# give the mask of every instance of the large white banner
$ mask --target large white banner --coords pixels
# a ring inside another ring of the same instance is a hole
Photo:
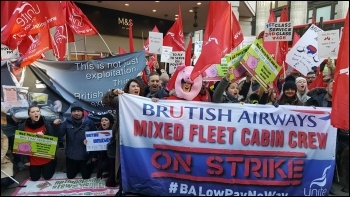
[[[314,25],[312,25],[304,34],[300,39],[292,48],[287,54],[286,57],[286,61],[289,65],[297,70],[302,74],[306,76],[308,72],[313,71],[312,67],[317,67],[322,63],[325,58],[319,58],[318,55],[318,34],[319,32],[323,32],[323,30],[318,27]]]
[[[161,100],[157,102],[153,102],[148,98],[128,94],[124,94],[119,96],[119,105],[122,179],[124,192],[135,192],[147,195],[172,195],[217,196],[260,195],[287,196],[300,195],[304,196],[317,195],[327,195],[331,186],[334,172],[334,160],[336,137],[336,129],[330,125],[330,108],[317,108],[298,106],[281,106],[244,104],[216,103],[176,100]]]

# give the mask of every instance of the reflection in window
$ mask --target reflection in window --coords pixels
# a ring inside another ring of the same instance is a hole
[[[317,8],[316,13],[316,21],[318,22],[320,21],[320,17],[323,17],[323,21],[325,21],[330,20],[331,10],[331,6],[325,6],[327,7],[323,7]]]

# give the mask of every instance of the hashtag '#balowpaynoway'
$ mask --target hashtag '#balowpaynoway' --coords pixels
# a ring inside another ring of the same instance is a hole
[[[169,188],[169,193],[176,193],[178,186],[179,185],[175,182],[171,182]]]

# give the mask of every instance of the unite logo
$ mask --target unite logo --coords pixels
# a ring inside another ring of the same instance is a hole
[[[62,26],[60,26],[56,28],[56,32],[54,36],[55,41],[56,43],[60,43],[61,45],[61,43],[66,41],[67,38],[64,34],[63,36],[64,31],[64,27]]]
[[[213,37],[209,37],[208,40],[207,44],[208,44],[212,41],[214,41],[218,46],[218,42],[217,38]]]
[[[22,2],[22,3],[21,7],[15,9],[12,15],[18,15],[18,18],[16,18],[16,23],[22,27],[25,31],[31,28],[33,23],[37,17],[35,16],[40,14],[40,9],[38,5],[39,4],[36,4],[36,8],[29,3],[27,2]],[[16,14],[17,13],[19,14]]]
[[[325,168],[321,177],[319,178],[314,179],[310,184],[309,189],[305,188],[304,189],[304,196],[325,196],[329,193],[326,192],[329,190],[322,188],[326,185],[327,181],[327,172],[331,167],[331,165],[329,165],[329,166]],[[314,186],[312,185],[317,185],[319,188],[312,187]],[[331,173],[333,173],[332,171]]]
[[[72,11],[72,15],[69,16],[69,21],[70,19],[73,28],[75,29],[79,27],[83,27],[83,21],[82,17],[78,14],[74,13],[77,11],[73,10]]]
[[[36,50],[36,49],[41,43],[41,41],[37,38],[38,39],[34,40],[30,47],[29,46],[28,53],[31,53]]]

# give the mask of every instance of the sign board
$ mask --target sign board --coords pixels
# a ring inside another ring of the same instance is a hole
[[[107,150],[107,145],[110,141],[110,139],[112,136],[112,130],[105,130],[101,131],[86,131],[85,134],[87,142],[86,146],[86,150],[89,151],[102,151]]]
[[[181,51],[176,51],[172,52],[172,54],[173,57],[175,62],[174,63],[170,63],[169,66],[169,73],[171,74],[175,72],[177,66],[185,63],[185,52]]]
[[[175,62],[173,58],[172,57],[172,47],[166,46],[162,46],[161,51],[162,49],[161,56],[161,62],[169,63],[173,63]]]
[[[54,159],[56,154],[57,142],[58,138],[53,136],[43,135],[42,136],[38,136],[34,133],[27,132],[23,131],[17,130],[15,132],[15,136],[13,148],[13,152],[17,154],[27,155],[32,156]]]
[[[265,27],[264,40],[265,41],[292,41],[293,29],[291,22],[269,22],[271,23],[266,23]]]
[[[163,33],[153,32],[149,32],[149,53],[161,54],[161,48],[163,44]]]
[[[318,32],[318,57],[321,58],[337,58],[338,54],[339,46],[340,39],[339,41],[339,30],[335,29],[337,30],[331,30],[323,32]]]

